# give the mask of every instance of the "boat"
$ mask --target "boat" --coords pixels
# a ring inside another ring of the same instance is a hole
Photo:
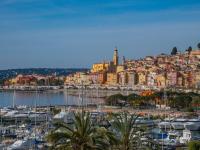
[[[176,131],[170,131],[167,133],[167,137],[159,140],[157,142],[161,145],[167,146],[170,147],[168,146],[173,147],[177,147],[175,146],[180,145],[179,139],[180,137],[180,133],[179,133]]]
[[[174,122],[179,122],[184,123],[188,121],[188,119],[184,118],[177,118],[172,121]]]
[[[41,112],[39,113],[30,113],[28,117],[33,124],[34,122],[39,123],[47,121],[49,119],[46,113]]]
[[[1,127],[0,130],[0,135],[4,137],[15,138],[17,137],[15,130],[16,126],[15,125],[11,125],[6,127]]]
[[[186,127],[184,127],[184,123],[178,122],[172,122],[171,125],[173,128],[173,129],[178,130],[182,130]]]
[[[195,118],[191,119],[188,119],[188,122],[191,122],[200,123],[200,118]]]
[[[198,122],[188,122],[184,123],[184,125],[185,129],[193,131],[197,131],[200,130],[200,123]]]
[[[3,116],[7,118],[14,117],[14,115],[18,113],[18,111],[16,110],[13,110],[9,111]]]
[[[165,132],[158,128],[156,128],[151,131],[151,135],[152,139],[156,140],[154,141],[167,138],[167,132]]]
[[[189,141],[194,140],[200,140],[200,137],[193,135],[193,133],[189,130],[185,129],[187,130],[183,130],[183,136],[180,137],[180,143],[185,144],[187,144]]]
[[[73,112],[68,112],[70,111],[64,112],[66,111],[61,111],[60,113],[56,114],[53,118],[54,120],[59,121],[64,121],[65,123],[69,123],[69,124],[74,122],[74,116]]]
[[[170,129],[171,127],[171,123],[169,122],[164,121],[159,123],[158,122],[158,127],[161,129]]]
[[[137,126],[138,125],[142,125],[151,126],[155,125],[154,121],[148,118],[142,117],[138,117],[135,122]]]
[[[32,139],[29,139],[25,140],[18,140],[16,141],[11,145],[6,149],[8,150],[26,150],[34,146],[34,141]]]

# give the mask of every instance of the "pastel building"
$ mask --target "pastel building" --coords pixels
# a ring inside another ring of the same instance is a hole
[[[107,73],[107,80],[106,84],[111,85],[117,85],[118,83],[118,74],[116,73]]]
[[[146,85],[146,73],[144,72],[138,72],[138,84],[141,85]]]
[[[147,86],[154,87],[152,86],[156,86],[156,73],[155,72],[151,72],[147,74]]]
[[[165,73],[161,73],[157,75],[156,78],[156,83],[158,87],[165,87],[166,85],[166,74]]]
[[[176,86],[177,84],[177,72],[173,71],[175,72],[167,72],[167,86],[172,87],[172,86]]]
[[[132,87],[136,85],[138,82],[138,76],[136,72],[132,71],[131,72],[127,72],[128,82],[128,86]]]
[[[119,79],[119,84],[123,86],[127,85],[128,79],[127,72],[123,71],[123,72],[118,73]]]

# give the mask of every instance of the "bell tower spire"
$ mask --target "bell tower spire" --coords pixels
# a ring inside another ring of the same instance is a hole
[[[118,59],[119,59],[118,55],[118,51],[117,47],[115,47],[114,52],[113,58],[113,62],[115,66],[118,66],[118,62],[119,64]]]

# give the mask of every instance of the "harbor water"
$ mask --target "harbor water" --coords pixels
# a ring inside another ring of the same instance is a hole
[[[36,102],[37,106],[64,105],[81,105],[82,100],[81,95],[82,94],[81,91],[72,92],[62,91],[46,91],[40,92],[32,91],[34,92],[21,91],[17,91],[13,92],[9,91],[2,91],[4,92],[0,92],[0,107],[7,107],[15,105],[19,105],[34,106]],[[99,98],[93,97],[89,95],[88,96],[86,92],[83,92],[83,104],[99,104],[104,102],[103,98]]]

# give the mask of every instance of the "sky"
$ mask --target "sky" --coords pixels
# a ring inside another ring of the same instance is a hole
[[[153,56],[162,53],[170,53],[171,49],[175,46],[181,51],[185,51],[191,45],[195,50],[200,40],[200,0],[0,0],[0,69],[23,68],[76,68],[90,68],[93,63],[100,62],[104,60],[111,60],[114,48],[117,47],[119,51],[120,59],[124,56],[128,59],[136,59],[151,55]]]

